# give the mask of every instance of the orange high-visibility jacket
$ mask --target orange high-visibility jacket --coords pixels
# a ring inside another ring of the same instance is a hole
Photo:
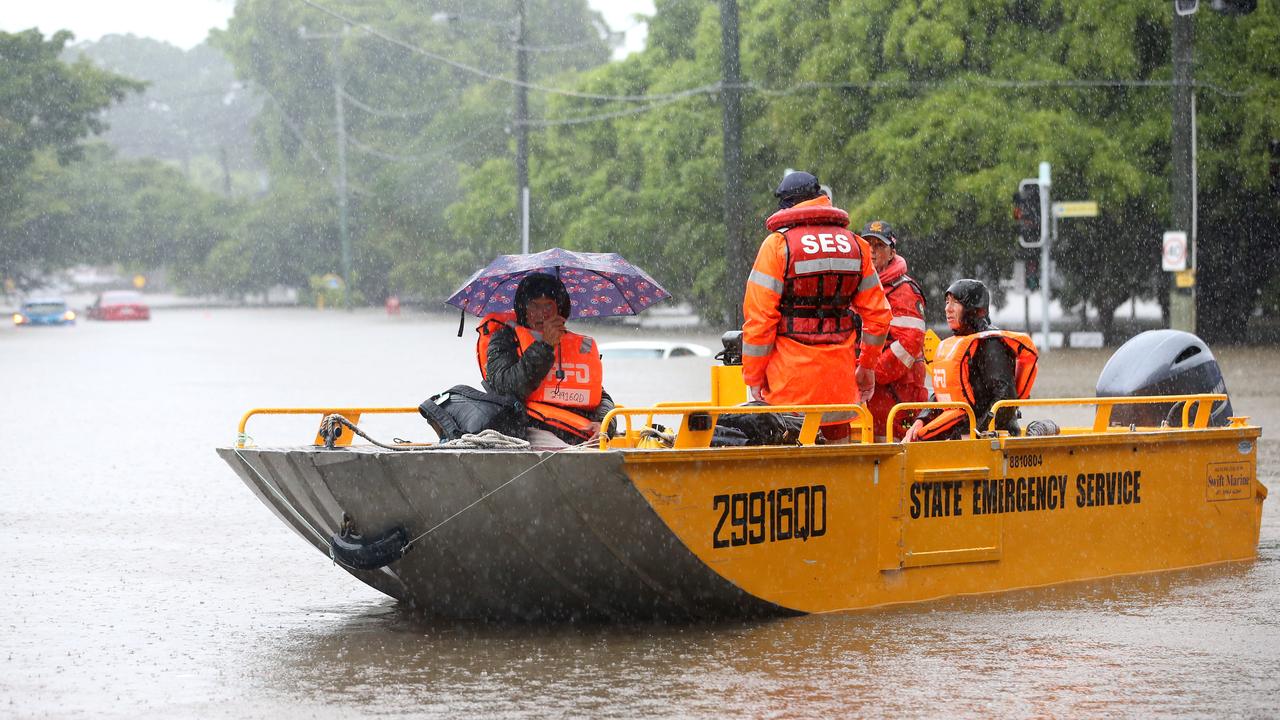
[[[585,439],[593,434],[592,420],[565,408],[595,409],[600,403],[603,392],[601,359],[593,338],[566,331],[557,348],[559,359],[528,398],[523,398],[527,413],[533,419]],[[514,312],[488,314],[479,324],[476,354],[482,377],[487,379],[488,346],[494,332],[504,325],[512,327],[516,333],[521,354],[537,340],[529,329],[517,324]]]
[[[927,328],[924,318],[925,299],[918,285],[907,273],[907,263],[901,255],[895,255],[889,266],[878,274],[893,313],[885,350],[881,355],[876,367],[876,390],[868,405],[874,419],[876,437],[886,436],[885,427],[890,409],[899,402],[919,402],[927,399],[928,391],[925,384],[926,368],[923,353],[925,332]],[[897,433],[900,437],[914,420],[914,413],[899,413]]]
[[[1014,392],[1017,399],[1028,399],[1038,373],[1038,352],[1031,338],[1026,334],[1006,330],[992,329],[965,335],[954,335],[942,341],[937,350],[932,367],[932,377],[935,398],[939,401],[964,401],[971,406],[976,402],[970,370],[970,363],[981,341],[998,340],[1008,348],[1014,359]],[[966,413],[959,409],[948,409],[942,411],[920,429],[918,439],[927,440],[939,437],[967,419]],[[987,428],[974,428],[982,432]]]
[[[857,364],[874,370],[893,316],[871,261],[868,243],[848,229],[848,213],[832,206],[828,197],[821,196],[773,214],[765,224],[772,232],[762,243],[746,286],[743,304],[743,373],[747,385],[762,387],[764,400],[773,405],[855,403],[860,400],[854,375]],[[861,355],[854,350],[858,339],[851,320],[855,311],[862,318]]]

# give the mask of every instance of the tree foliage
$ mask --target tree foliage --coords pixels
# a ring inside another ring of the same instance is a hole
[[[214,33],[214,43],[228,53],[241,77],[269,99],[257,125],[257,144],[270,169],[273,185],[263,203],[273,207],[255,220],[258,242],[281,243],[294,251],[282,256],[281,276],[300,266],[312,275],[338,271],[336,192],[338,183],[335,84],[341,79],[346,138],[351,235],[360,294],[374,300],[394,291],[439,298],[498,249],[510,249],[512,223],[460,241],[446,222],[446,207],[464,198],[461,177],[467,167],[482,170],[489,159],[509,155],[513,87],[494,78],[512,76],[515,56],[512,5],[501,0],[480,0],[457,6],[457,12],[438,11],[407,0],[331,1],[322,5],[386,36],[381,38],[341,21],[293,0],[249,0],[240,3],[227,31]],[[529,0],[526,45],[548,52],[531,51],[530,79],[537,83],[601,64],[609,57],[600,19],[582,0]],[[504,179],[483,190],[499,202],[508,222],[515,211],[513,181]],[[313,227],[317,217],[336,219],[324,228]]]
[[[223,53],[204,42],[187,51],[161,41],[128,35],[108,35],[97,41],[76,43],[62,54],[65,60],[87,57],[100,68],[145,81],[148,88],[109,108],[102,116],[109,127],[101,136],[127,158],[147,157],[181,163],[190,175],[207,169],[208,178],[200,177],[211,189],[224,190],[225,173],[236,173],[236,188],[242,195],[251,182],[246,179],[262,168],[253,152],[251,125],[263,102],[236,80],[232,65]]]
[[[1093,307],[1106,330],[1115,309],[1129,297],[1164,298],[1169,278],[1159,270],[1159,237],[1170,225],[1171,8],[1166,0],[1112,3],[1101,0],[743,0],[740,5],[745,177],[752,217],[761,222],[776,207],[770,192],[787,166],[815,171],[859,225],[875,217],[891,221],[900,232],[900,249],[933,297],[934,319],[940,318],[939,292],[957,275],[976,276],[996,284],[1010,275],[1016,258],[1010,196],[1043,160],[1053,164],[1054,199],[1098,201],[1100,218],[1063,220],[1054,255],[1063,306]],[[424,6],[408,0],[326,0],[320,4],[354,21],[351,26],[298,0],[241,0],[230,26],[211,37],[263,104],[254,129],[256,152],[272,178],[269,189],[255,199],[221,204],[197,193],[183,213],[167,192],[136,205],[149,219],[135,221],[116,251],[131,261],[181,264],[188,285],[236,293],[260,291],[278,282],[306,288],[311,278],[339,270],[336,99],[341,82],[356,294],[375,301],[391,291],[439,300],[476,267],[519,246],[513,140],[513,21],[507,0]],[[720,17],[715,0],[656,0],[646,49],[611,64],[599,17],[581,0],[529,0],[530,89],[531,246],[622,252],[713,321],[730,315],[743,289],[727,286],[723,202]],[[1268,269],[1280,256],[1280,206],[1270,185],[1268,144],[1280,137],[1280,10],[1266,3],[1247,16],[1196,15],[1201,331],[1214,341],[1241,336],[1249,313],[1280,306]],[[164,178],[162,167],[132,167],[103,183]],[[32,188],[55,182],[53,155],[33,169]],[[190,227],[172,242],[149,228]],[[6,78],[0,100],[27,92]],[[51,220],[30,212],[20,224],[29,228]],[[764,231],[762,225],[745,243],[751,253]],[[132,186],[117,190],[132,199],[145,191]]]
[[[1015,254],[1009,199],[1021,178],[1035,175],[1040,160],[1053,163],[1055,199],[1097,199],[1101,218],[1064,220],[1054,259],[1065,285],[1055,290],[1066,306],[1089,302],[1107,326],[1114,310],[1130,296],[1159,297],[1168,281],[1159,270],[1159,236],[1169,224],[1171,10],[1166,2],[1107,3],[1100,0],[853,0],[800,4],[783,0],[758,0],[741,3],[741,56],[747,88],[744,149],[755,216],[762,221],[773,208],[769,192],[786,166],[814,170],[859,224],[876,217],[891,220],[902,234],[901,249],[934,296],[955,276],[972,275],[994,282],[1010,274]],[[720,218],[720,109],[714,97],[698,95],[651,112],[542,131],[534,147],[535,244],[628,252],[686,299],[713,314],[738,302],[742,289],[723,287],[724,228]],[[1273,7],[1261,7],[1253,15],[1231,18],[1205,12],[1199,17],[1200,157],[1202,309],[1230,308],[1227,317],[1246,315],[1255,306],[1267,264],[1241,268],[1238,257],[1272,258],[1278,243],[1276,202],[1265,194],[1267,141],[1278,136],[1276,35],[1280,22]],[[720,74],[718,5],[708,0],[658,0],[647,50],[584,75],[582,88],[619,94],[659,94],[714,82]],[[505,159],[473,171],[477,188],[467,195],[467,220],[451,226],[463,237],[482,232],[481,218],[503,218],[507,199],[477,191],[504,176]],[[552,101],[549,115],[570,116],[569,102]],[[1234,302],[1221,304],[1209,287],[1229,288]]]
[[[81,139],[106,129],[98,113],[131,92],[143,89],[142,83],[94,67],[90,62],[63,63],[58,57],[72,36],[68,31],[57,32],[47,40],[35,29],[14,33],[0,32],[0,238],[5,252],[0,253],[0,276],[25,284],[39,265],[48,263],[46,250],[36,238],[24,232],[32,209],[25,204],[26,191],[33,179],[31,172],[41,153],[46,153],[60,166],[82,157]],[[48,176],[49,169],[37,170],[37,178]]]

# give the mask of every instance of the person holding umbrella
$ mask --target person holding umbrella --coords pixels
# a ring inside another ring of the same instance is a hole
[[[592,337],[571,332],[565,326],[571,312],[571,299],[563,282],[552,274],[532,273],[521,278],[514,297],[514,312],[489,313],[478,327],[477,359],[486,384],[491,391],[521,398],[530,417],[529,440],[534,446],[553,447],[582,443],[598,435],[601,420],[614,408],[614,402],[603,387],[600,354]]]

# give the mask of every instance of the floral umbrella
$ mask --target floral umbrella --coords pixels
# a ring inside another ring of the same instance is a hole
[[[502,255],[471,276],[445,303],[480,317],[493,312],[504,312],[513,310],[515,291],[522,278],[531,273],[543,273],[560,277],[571,299],[571,318],[583,318],[634,315],[671,295],[647,274],[615,253],[598,253],[576,252],[553,248],[542,252],[522,255]]]

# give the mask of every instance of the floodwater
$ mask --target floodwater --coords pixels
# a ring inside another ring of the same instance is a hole
[[[150,323],[83,323],[73,328],[0,329],[0,433],[9,448],[0,455],[0,510],[3,514],[5,562],[0,567],[0,717],[482,717],[1159,716],[1275,717],[1280,706],[1280,502],[1267,503],[1257,561],[862,612],[716,625],[510,626],[425,621],[338,569],[275,518],[212,451],[233,441],[239,416],[250,407],[324,405],[409,406],[455,383],[476,381],[471,337],[456,338],[457,317],[278,310],[158,310]],[[706,398],[706,360],[621,360],[606,365],[607,388],[622,403]],[[1280,428],[1280,365],[1271,349],[1219,349],[1235,410],[1269,429]],[[1037,395],[1090,395],[1107,351],[1057,351],[1044,361]],[[303,444],[315,430],[265,422],[248,428],[260,444]],[[1258,475],[1274,491],[1280,487],[1280,443],[1263,435]],[[407,426],[375,431],[375,437],[431,438],[420,422],[406,417]],[[641,338],[627,327],[591,328],[600,340]],[[715,333],[690,338],[714,346]]]

